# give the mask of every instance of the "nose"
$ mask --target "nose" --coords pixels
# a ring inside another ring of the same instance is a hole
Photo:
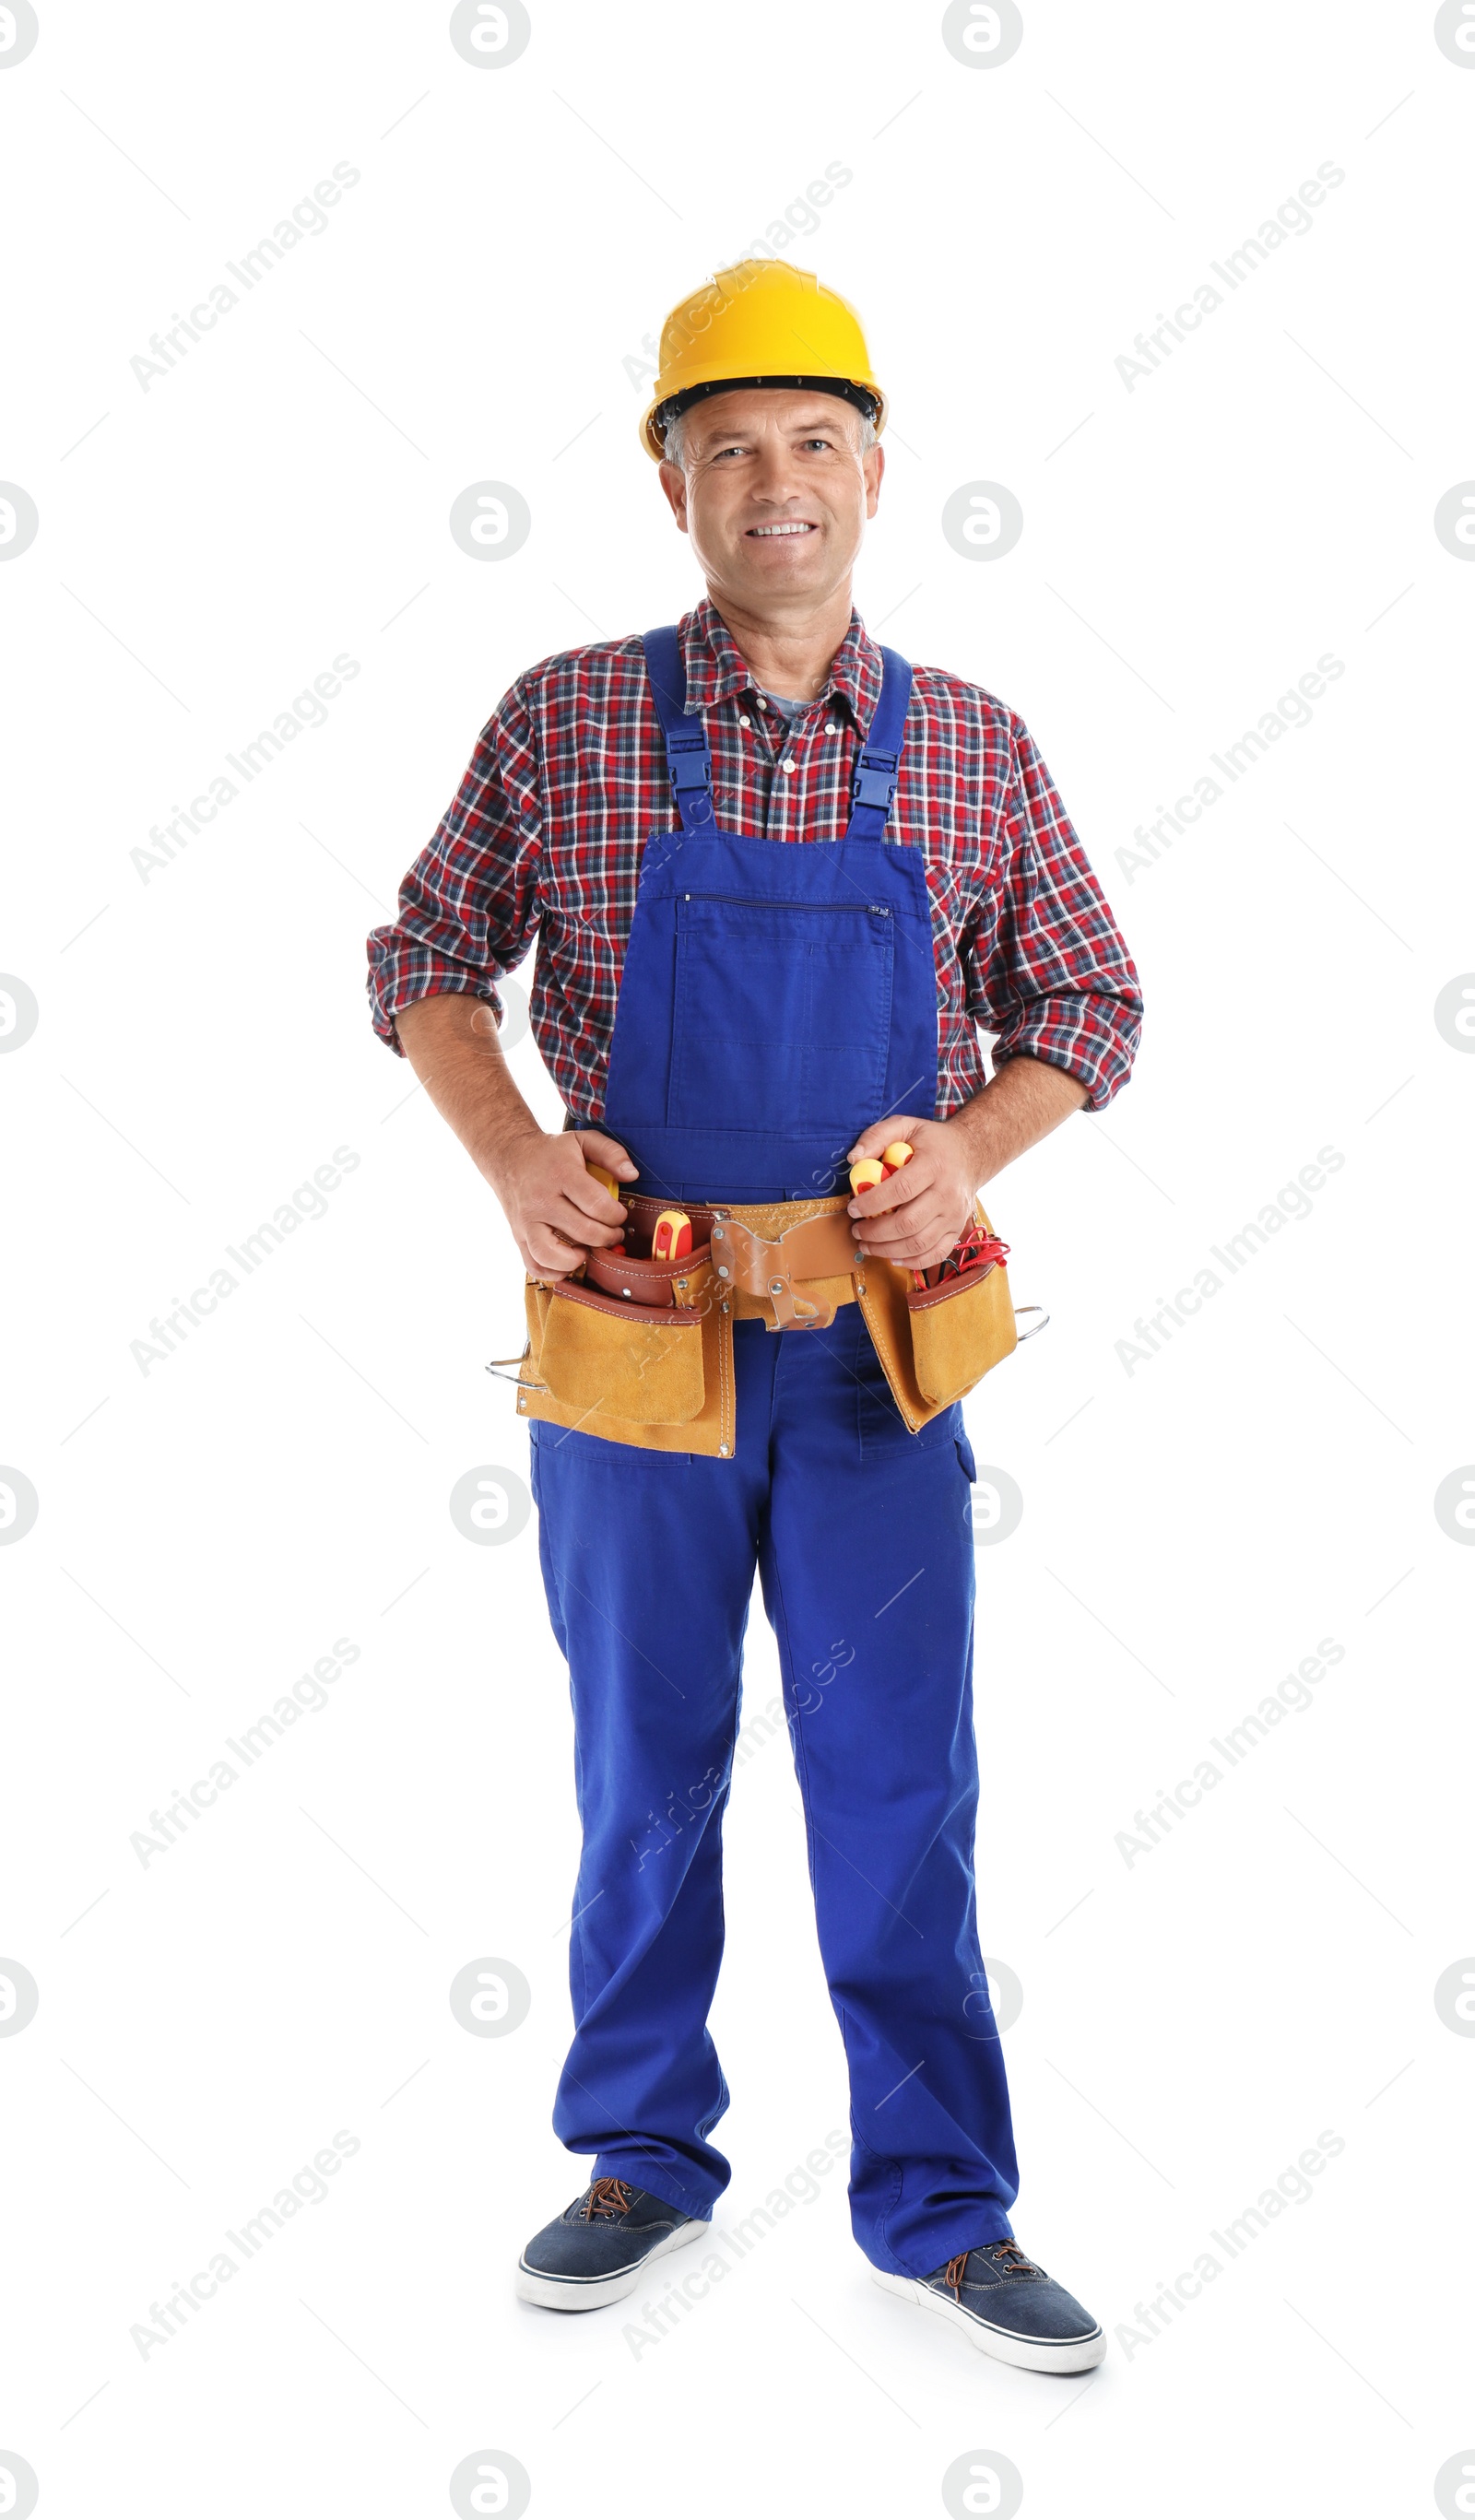
[[[759,446],[757,470],[752,479],[753,496],[766,506],[783,507],[794,503],[801,493],[795,462],[791,450],[782,441],[765,441]]]

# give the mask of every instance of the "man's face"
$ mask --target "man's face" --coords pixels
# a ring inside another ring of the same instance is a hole
[[[711,592],[760,616],[811,609],[844,584],[859,553],[866,520],[875,513],[885,458],[879,446],[860,451],[861,414],[841,397],[808,390],[743,387],[696,403],[685,416],[686,470],[663,462],[660,478],[677,522],[688,534]]]

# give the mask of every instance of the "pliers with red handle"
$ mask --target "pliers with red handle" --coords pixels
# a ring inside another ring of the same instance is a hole
[[[1006,1265],[1010,1246],[995,1236],[984,1233],[975,1222],[969,1224],[954,1248],[942,1261],[922,1271],[912,1271],[915,1288],[932,1287],[986,1264]]]

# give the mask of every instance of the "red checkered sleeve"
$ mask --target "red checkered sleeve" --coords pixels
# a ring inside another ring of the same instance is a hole
[[[536,732],[523,678],[504,698],[483,730],[456,795],[431,839],[402,880],[397,921],[373,930],[368,941],[370,1006],[376,1032],[402,1056],[394,1021],[396,1011],[418,1000],[439,994],[473,994],[491,1005],[500,1026],[503,1011],[495,980],[514,971],[528,951],[539,919],[542,830]]]
[[[995,1069],[1011,1057],[1026,1056],[1064,1068],[1089,1088],[1088,1109],[1102,1109],[1129,1079],[1140,1032],[1142,998],[1135,966],[1040,752],[1023,722],[1010,712],[1011,769],[1004,803],[1000,889],[993,903],[987,951],[974,956],[966,931],[960,943],[970,1015],[994,1035]]]

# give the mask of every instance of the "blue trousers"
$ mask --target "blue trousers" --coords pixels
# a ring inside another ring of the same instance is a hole
[[[760,1321],[736,1323],[737,1459],[664,1456],[532,1422],[529,1426],[543,1571],[553,1625],[570,1671],[583,1846],[571,1928],[570,1980],[575,2028],[553,2121],[568,2148],[694,2215],[708,2215],[731,2171],[709,2138],[730,2097],[707,2024],[724,1940],[721,1833],[738,1720],[742,1642],[756,1568],[781,1659],[822,1957],[846,2053],[851,2092],[851,2211],[857,2242],[878,2268],[921,2275],[966,2248],[1008,2235],[1017,2177],[1006,2079],[977,1939],[972,1853],[978,1785],[972,1716],[972,1456],[956,1407],[912,1437],[897,1414],[858,1307],[844,1307],[828,1330],[769,1332]]]

